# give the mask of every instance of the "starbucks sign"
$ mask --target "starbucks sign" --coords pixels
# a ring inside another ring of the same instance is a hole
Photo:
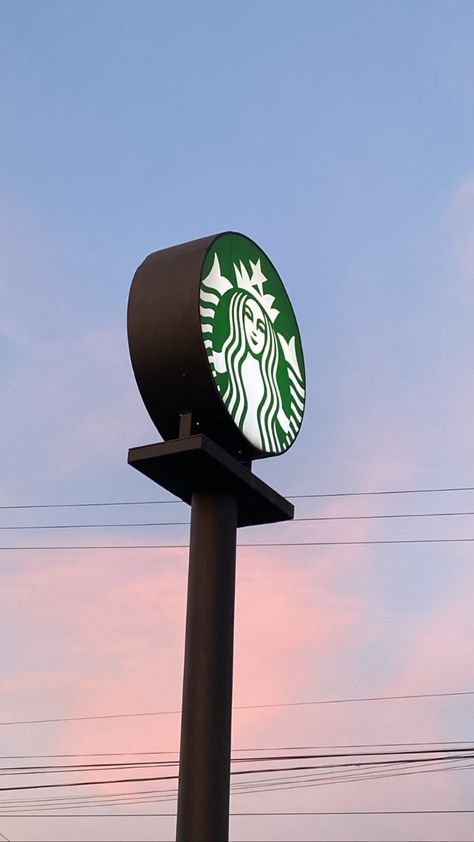
[[[254,242],[240,234],[226,233],[217,238],[208,252],[204,262],[200,291],[201,330],[212,374],[220,396],[234,422],[250,444],[262,452],[270,454],[283,452],[292,444],[301,426],[305,396],[304,367],[300,336],[292,307],[277,271],[263,252]]]
[[[188,418],[189,434],[204,433],[241,461],[283,453],[294,442],[302,423],[305,400],[305,373],[300,335],[292,307],[278,272],[259,246],[243,234],[226,232],[151,254],[137,270],[130,293],[128,315],[129,344],[133,368],[142,397],[155,424],[165,439],[178,438],[180,419]]]

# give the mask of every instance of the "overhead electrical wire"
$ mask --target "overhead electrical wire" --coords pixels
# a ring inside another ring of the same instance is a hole
[[[437,746],[441,751],[443,746],[458,745],[467,744],[472,745],[474,751],[474,740],[452,740],[448,741],[430,741],[383,743],[342,744],[338,744],[311,746],[292,746],[245,748],[233,748],[234,752],[268,751],[325,750],[347,749],[400,748]],[[7,756],[0,756],[0,759],[12,759]],[[19,755],[15,757],[23,757]]]
[[[336,784],[349,783],[408,775],[439,772],[460,771],[474,768],[473,765],[445,766],[427,769],[418,767],[406,772],[406,765],[400,765],[401,771],[368,771],[346,770],[336,778],[337,770],[331,770],[311,776],[295,776],[288,778],[273,778],[273,783],[268,784],[269,779],[260,779],[253,781],[243,781],[239,784],[232,783],[233,796],[240,794],[252,794],[266,792],[279,792],[292,789],[303,789]],[[39,799],[12,799],[2,802],[4,809],[0,809],[0,815],[7,815],[7,810],[22,809],[24,815],[28,815],[31,810],[63,810],[68,809],[106,807],[114,804],[123,806],[141,803],[160,803],[177,800],[177,789],[169,790],[148,790],[120,793],[51,797],[46,796]],[[48,788],[48,785],[41,785],[40,789]]]
[[[334,750],[343,749],[403,748],[434,746],[440,751],[444,750],[443,746],[457,746],[465,744],[471,745],[474,752],[474,739],[472,740],[426,741],[410,742],[350,744],[340,744],[303,746],[257,747],[233,748],[232,752],[251,752],[310,751]],[[0,760],[51,759],[83,758],[90,757],[110,757],[179,755],[179,750],[175,749],[170,751],[158,750],[115,752],[69,753],[53,754],[28,754],[0,755]],[[417,752],[417,748],[413,748],[413,753]],[[236,760],[240,758],[231,758]]]
[[[392,771],[394,763],[400,770],[406,770],[409,764],[406,758],[397,761],[342,764],[328,764],[306,767],[296,767],[298,775],[257,779],[253,782],[244,780],[239,784],[233,784],[233,794],[272,791],[326,785],[330,783],[352,782],[383,777],[392,777],[404,773]],[[0,803],[0,814],[5,815],[4,811],[21,808],[24,812],[36,809],[64,809],[78,807],[92,807],[109,806],[113,804],[132,804],[176,800],[176,790],[145,790],[126,793],[116,793],[101,795],[64,796],[39,799],[10,799]],[[424,771],[461,770],[473,767],[465,765],[457,766],[452,764],[456,758],[449,758],[413,759],[413,765],[417,767],[410,774],[418,774]],[[255,775],[295,771],[294,767],[247,770],[232,773],[245,777]],[[119,781],[73,782],[70,786],[98,784],[123,783],[123,779]],[[68,784],[29,786],[21,789],[42,789],[60,786],[67,788]],[[169,778],[159,778],[137,779],[131,778],[126,782],[133,782],[145,780],[169,780]],[[426,769],[426,765],[441,764],[434,769]],[[310,776],[305,775],[308,770],[312,770]],[[18,787],[10,787],[9,790],[18,790]]]
[[[443,487],[433,488],[411,489],[382,490],[368,491],[320,493],[315,493],[292,495],[285,495],[292,499],[326,498],[343,497],[374,496],[392,495],[413,494],[441,493],[458,492],[469,492],[474,491],[474,487],[467,486],[462,487]]]
[[[400,763],[397,769],[382,767],[378,769],[360,769],[356,766],[348,769],[326,769],[308,774],[302,772],[282,777],[275,776],[281,770],[275,769],[272,778],[253,778],[253,780],[232,780],[231,789],[233,795],[311,788],[336,784],[360,782],[371,780],[397,777],[405,775],[415,775],[439,772],[462,771],[474,768],[472,764],[456,765],[452,763],[426,768],[428,764],[421,762],[408,770],[406,764]],[[26,806],[30,809],[39,803],[43,805],[56,802],[59,807],[67,800],[70,806],[92,806],[92,800],[96,803],[100,801],[102,806],[113,803],[163,802],[176,800],[177,790],[176,786],[171,789],[138,790],[109,793],[54,796],[41,795],[31,799],[15,798],[0,802],[9,810],[13,806]],[[67,788],[66,783],[63,788]]]
[[[29,811],[38,810],[58,810],[85,809],[115,806],[128,806],[136,804],[155,804],[177,801],[177,788],[170,795],[166,794],[160,798],[161,790],[157,790],[155,794],[150,793],[150,797],[134,797],[133,792],[122,798],[118,795],[102,796],[95,795],[65,796],[56,799],[47,797],[36,799],[12,799],[5,803],[5,809],[0,812],[1,816],[14,809],[21,809],[25,814]],[[269,791],[278,792],[292,788],[301,789],[334,784],[358,782],[353,777],[346,780],[332,780],[292,787],[279,786],[271,790],[267,788],[257,786],[244,792],[231,791],[233,796],[244,794],[256,794]],[[450,771],[441,769],[411,771],[410,774],[421,774],[425,771],[430,772]],[[371,776],[370,781],[376,778],[387,778],[399,776],[394,774]],[[362,781],[369,780],[364,775]]]
[[[238,816],[254,817],[259,816],[280,816],[284,817],[299,816],[417,816],[440,815],[463,815],[474,813],[474,809],[451,809],[441,810],[434,810],[280,810],[253,812],[232,812],[228,815],[233,817]],[[161,813],[67,813],[60,815],[54,813],[50,815],[43,813],[37,815],[29,814],[4,814],[8,818],[99,818],[144,818],[148,817],[153,818],[176,818],[176,813]]]
[[[449,773],[473,770],[474,766],[470,761],[470,757],[463,757],[459,762],[453,758],[427,760],[415,758],[411,764],[401,759],[397,762],[365,763],[322,765],[313,769],[286,770],[276,767],[270,776],[266,772],[266,777],[257,776],[251,777],[247,775],[239,779],[233,779],[231,789],[233,796],[238,795],[279,792],[354,783],[361,783],[410,775],[419,775],[437,772]],[[177,794],[176,790],[173,795],[158,798],[160,800],[173,800]]]
[[[283,817],[322,816],[371,816],[416,815],[443,815],[470,814],[474,813],[474,809],[434,809],[432,810],[385,810],[331,811],[288,811],[244,812],[230,812],[231,817],[260,817],[279,816]],[[42,813],[37,815],[33,814],[4,814],[5,817],[28,818],[108,818],[112,817],[123,818],[150,817],[154,818],[159,817],[176,818],[177,813],[117,813],[67,814],[62,815],[54,814],[49,815]]]
[[[452,758],[438,758],[431,762],[423,760],[413,764],[413,768],[409,770],[406,760],[399,760],[395,769],[384,763],[379,764],[378,770],[372,763],[367,764],[367,768],[360,768],[359,764],[355,763],[346,768],[341,768],[338,764],[321,766],[315,766],[308,776],[306,767],[289,777],[274,777],[285,770],[280,768],[272,769],[273,778],[259,778],[252,781],[245,780],[249,775],[248,769],[239,774],[244,778],[240,783],[234,781],[232,787],[234,794],[240,794],[310,788],[332,784],[340,784],[395,777],[403,775],[445,771],[463,771],[474,767],[465,763],[466,758],[462,758],[464,765],[455,765],[456,761]],[[177,789],[169,790],[142,791],[145,798],[137,798],[140,792],[130,792],[126,798],[124,792],[107,795],[76,796],[74,800],[94,799],[94,805],[90,802],[84,806],[106,806],[113,803],[127,804],[176,800]],[[257,769],[253,771],[255,776],[265,771]],[[138,779],[130,778],[130,782],[155,779]],[[45,785],[27,788],[44,789]],[[63,799],[71,801],[72,797],[62,796]],[[12,808],[6,804],[1,803],[7,810]],[[435,768],[425,768],[436,764]],[[103,780],[104,784],[113,782]],[[97,803],[100,798],[101,804]]]
[[[360,540],[324,541],[265,542],[253,543],[237,543],[237,549],[264,548],[301,547],[301,546],[312,547],[346,546],[418,544],[469,543],[474,542],[474,537],[454,537],[452,538],[429,538],[407,539]],[[121,545],[117,544],[107,545],[100,544],[92,545],[34,545],[0,546],[0,551],[49,551],[56,550],[60,551],[77,550],[135,550],[188,549],[190,544],[174,544],[129,544]]]
[[[474,690],[457,690],[455,691],[444,691],[380,696],[352,697],[332,699],[267,703],[243,705],[234,705],[233,709],[238,710],[309,706],[388,701],[453,697],[474,696]],[[0,726],[9,726],[39,724],[46,724],[59,722],[80,721],[141,717],[147,717],[165,715],[176,715],[181,713],[181,709],[174,710],[121,713],[77,716],[69,717],[52,717],[37,719],[0,721]]]
[[[470,770],[474,768],[473,764],[457,765],[445,766],[427,769],[418,768],[409,770],[404,769],[396,771],[363,771],[358,773],[352,772],[335,777],[328,772],[326,777],[317,776],[289,779],[285,785],[276,781],[257,788],[257,782],[254,789],[246,791],[254,793],[261,792],[278,792],[295,789],[305,789],[337,784],[358,783],[365,781],[433,773]]]
[[[375,771],[377,767],[392,768],[396,765],[406,767],[416,763],[424,765],[474,759],[474,754],[468,755],[454,755],[450,757],[439,757],[423,758],[421,761],[415,758],[409,758],[389,760],[354,761],[337,764],[324,764],[304,766],[287,766],[274,768],[270,767],[246,770],[231,770],[231,776],[237,776],[278,773],[291,771],[306,772],[320,770],[326,771],[333,769],[337,771],[356,767],[358,769],[365,768]],[[25,784],[0,787],[0,792],[6,792],[84,786],[94,786],[151,781],[165,781],[178,780],[178,775],[159,776],[97,780],[75,781],[64,783]]]
[[[459,486],[457,487],[446,487],[415,489],[406,489],[342,492],[295,494],[285,494],[290,499],[319,499],[341,497],[378,496],[389,495],[467,492],[474,491],[474,486]],[[77,508],[125,506],[160,505],[183,503],[179,500],[147,500],[145,501],[105,501],[70,503],[28,504],[0,505],[0,510],[42,509]]]
[[[421,774],[431,772],[449,771],[471,769],[472,765],[452,765],[452,758],[451,763],[427,769],[426,766],[431,764],[423,759],[416,767],[408,772],[405,760],[399,760],[398,767],[401,771],[395,771],[382,767],[377,771],[372,769],[360,771],[355,763],[351,769],[340,769],[335,765],[329,768],[323,767],[315,767],[320,770],[307,777],[306,772],[284,777],[260,778],[253,781],[232,782],[233,795],[272,791],[292,790],[338,783],[356,782],[398,776],[405,774]],[[137,790],[127,792],[106,794],[85,794],[74,796],[44,796],[40,798],[15,799],[1,800],[0,815],[7,815],[6,811],[22,809],[22,815],[31,815],[31,810],[63,810],[68,809],[106,807],[114,804],[123,806],[141,803],[156,803],[176,800],[177,789]],[[261,774],[260,770],[255,770],[255,774]],[[276,773],[283,771],[275,768]],[[243,771],[242,776],[249,774]]]
[[[441,758],[434,759],[450,759],[450,755],[459,760],[464,754],[469,755],[469,759],[474,759],[474,745],[470,747],[407,749],[348,752],[337,752],[310,754],[280,754],[237,757],[232,757],[232,763],[244,763],[248,764],[266,762],[281,762],[293,760],[304,760],[329,759],[336,760],[352,758],[383,757],[398,758],[397,762],[408,755],[417,755],[416,760],[432,760],[432,755],[446,755]],[[147,760],[145,761],[118,761],[65,764],[53,764],[18,766],[0,766],[0,775],[7,776],[14,774],[38,774],[67,773],[81,771],[141,768],[151,768],[175,766],[179,765],[179,760]],[[407,762],[412,762],[413,758],[409,757]]]
[[[318,516],[314,517],[296,517],[289,523],[309,521],[315,521],[319,522],[324,521],[369,520],[388,519],[423,518],[430,517],[443,517],[470,516],[474,515],[474,511],[450,511],[446,512],[400,513],[359,515]]]
[[[473,768],[473,764],[466,762],[474,759],[474,754],[460,756],[423,758],[398,758],[391,760],[358,760],[341,763],[327,763],[309,766],[282,767],[276,766],[271,768],[247,770],[231,773],[245,775],[252,774],[271,774],[270,778],[253,778],[249,780],[235,780],[233,786],[241,789],[267,784],[271,787],[278,786],[283,782],[299,783],[309,781],[346,780],[354,775],[359,779],[376,775],[408,770],[428,770],[428,768],[456,769]],[[290,776],[286,774],[282,777],[277,776],[282,773],[292,772]]]
[[[288,707],[312,705],[337,704],[363,702],[394,701],[397,700],[409,700],[413,699],[458,696],[469,696],[474,695],[474,690],[466,690],[464,691],[444,691],[420,693],[388,695],[382,696],[351,697],[335,699],[330,699],[310,701],[277,703],[272,703],[257,705],[247,705],[235,706],[235,709],[268,708],[271,707]]]
[[[120,803],[159,802],[176,800],[177,789],[161,788],[159,789],[132,790],[110,793],[93,793],[55,796],[39,794],[33,797],[20,797],[4,799],[0,802],[2,808],[11,809],[15,807],[22,807],[28,809],[34,809],[39,805],[51,805],[56,808],[80,806],[84,807],[93,806],[99,803],[103,806],[113,803]],[[252,792],[258,787],[258,791],[266,791],[260,785],[271,779],[259,779],[253,782],[231,782],[231,790],[233,794],[238,794],[242,786],[250,787]],[[280,781],[305,782],[309,780],[321,780],[321,777],[295,776],[277,779],[275,785]],[[334,777],[329,777],[330,773],[326,771],[325,778],[328,783],[334,782]],[[365,778],[365,770],[359,777]],[[353,780],[348,776],[347,780]]]
[[[393,514],[382,514],[327,516],[297,517],[289,521],[280,522],[282,525],[289,526],[296,523],[307,522],[328,522],[393,519],[415,519],[424,518],[474,516],[474,511],[452,511],[448,512],[407,513]],[[0,531],[52,530],[73,529],[95,529],[100,528],[107,529],[114,528],[190,526],[190,519],[182,521],[146,522],[68,524],[1,525]]]

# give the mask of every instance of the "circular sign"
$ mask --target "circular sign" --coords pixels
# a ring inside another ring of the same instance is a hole
[[[276,269],[258,245],[242,234],[226,232],[151,253],[137,269],[131,287],[128,305],[128,336],[132,365],[141,395],[152,420],[165,440],[200,434],[206,435],[233,457],[242,462],[282,453],[291,446],[301,428],[305,399],[305,371],[300,336],[292,307]]]
[[[251,445],[266,454],[283,453],[293,443],[301,427],[305,398],[305,377],[301,339],[293,310],[279,275],[273,265],[258,245],[243,235],[229,232],[218,236],[207,253],[203,266],[200,289],[201,330],[212,374],[221,399],[233,421]]]

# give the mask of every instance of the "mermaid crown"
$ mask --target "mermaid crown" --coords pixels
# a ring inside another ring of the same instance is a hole
[[[241,259],[238,267],[234,262],[234,271],[238,287],[253,296],[267,314],[272,324],[279,314],[278,310],[272,306],[275,300],[275,297],[263,291],[263,285],[267,280],[262,271],[260,263],[260,258],[254,263],[250,260],[251,274],[250,276]]]

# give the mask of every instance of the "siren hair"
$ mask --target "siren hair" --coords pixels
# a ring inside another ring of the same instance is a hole
[[[242,375],[242,366],[249,351],[246,338],[244,324],[245,306],[250,297],[249,293],[239,290],[232,298],[229,310],[229,334],[223,345],[222,350],[229,379],[223,400],[239,427],[243,424],[248,408],[245,384]],[[270,320],[265,311],[261,311],[265,322],[265,340],[260,362],[260,366],[264,389],[263,396],[257,409],[257,420],[262,449],[276,453],[282,451],[277,432],[278,415],[282,408],[282,404],[277,382],[277,377],[279,358],[279,349],[275,333]]]

